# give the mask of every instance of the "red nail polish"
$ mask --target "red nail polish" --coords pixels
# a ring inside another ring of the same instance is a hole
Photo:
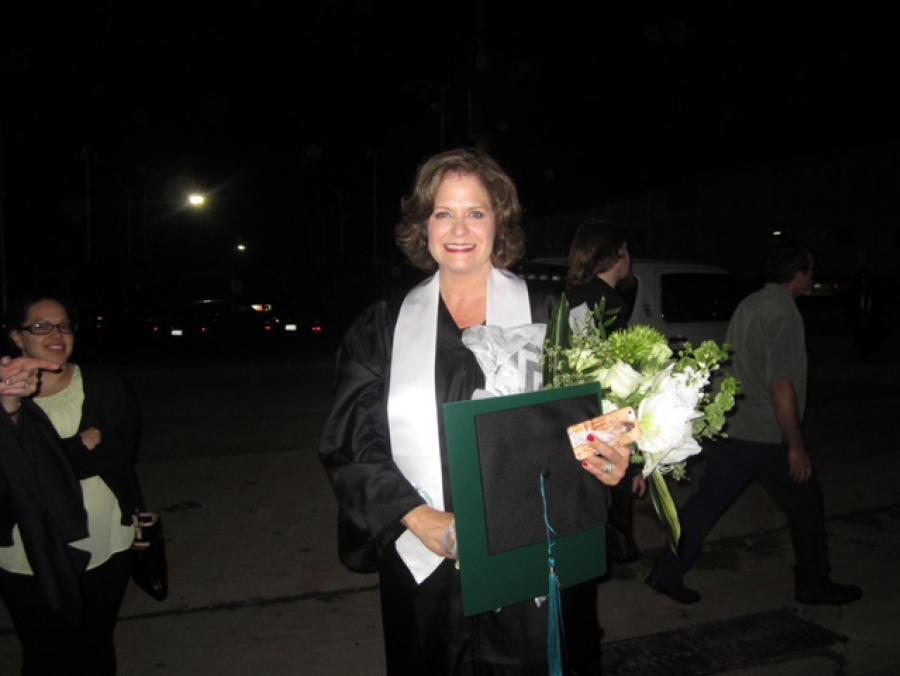
[[[589,442],[592,442],[596,440],[596,437],[592,434],[588,434],[587,437],[586,437]]]
[[[588,468],[589,466],[589,462],[586,460],[585,460],[581,463],[584,468]]]

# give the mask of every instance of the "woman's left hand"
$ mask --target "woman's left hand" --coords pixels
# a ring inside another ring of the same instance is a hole
[[[588,435],[588,442],[597,451],[597,455],[592,456],[582,461],[582,466],[603,483],[609,486],[617,485],[627,473],[630,463],[631,449],[627,447],[621,448],[611,446],[601,441],[592,435]]]
[[[80,433],[80,437],[83,445],[90,451],[94,450],[94,448],[102,442],[102,435],[99,429],[91,426]]]
[[[28,397],[36,391],[39,381],[39,370],[44,369],[58,371],[59,365],[43,360],[24,357],[12,358],[6,355],[0,359],[0,395],[7,397]]]

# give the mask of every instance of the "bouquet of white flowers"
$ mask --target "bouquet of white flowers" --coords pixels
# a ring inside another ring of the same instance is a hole
[[[553,388],[598,381],[604,390],[603,413],[627,406],[635,408],[641,433],[632,461],[643,464],[643,476],[648,479],[650,495],[657,514],[667,528],[670,546],[677,549],[681,524],[664,475],[671,473],[675,479],[685,478],[686,459],[702,451],[698,439],[719,436],[725,422],[725,415],[734,406],[740,383],[732,376],[722,379],[714,395],[711,379],[729,359],[730,347],[706,341],[696,348],[688,344],[675,356],[663,334],[650,327],[639,325],[609,334],[606,330],[614,320],[601,300],[590,314],[583,306],[570,311],[567,299],[563,296],[548,330],[544,353],[544,386]]]

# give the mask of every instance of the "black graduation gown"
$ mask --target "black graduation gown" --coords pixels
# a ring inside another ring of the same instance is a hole
[[[392,544],[404,529],[399,519],[424,501],[391,459],[386,406],[393,332],[400,303],[381,302],[371,307],[351,326],[338,353],[338,372],[334,406],[323,432],[320,455],[339,501],[339,556],[350,570],[380,573],[382,613],[388,674],[546,674],[547,604],[539,608],[531,601],[466,619],[463,614],[458,573],[452,561],[446,560],[421,585],[417,585]],[[436,404],[470,399],[474,390],[485,382],[474,355],[462,344],[458,328],[442,301],[439,305],[435,374]],[[568,660],[573,673],[598,673],[595,664],[599,659],[599,632],[595,609],[595,585],[587,583],[563,591]],[[555,299],[551,294],[530,289],[533,321],[548,322]],[[443,428],[443,417],[439,415],[445,508],[453,511]]]

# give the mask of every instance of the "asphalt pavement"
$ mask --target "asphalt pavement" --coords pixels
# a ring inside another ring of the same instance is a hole
[[[335,504],[315,453],[321,422],[328,405],[328,359],[270,359],[224,364],[165,364],[129,369],[145,408],[144,461],[138,466],[149,505],[163,513],[171,574],[169,600],[157,604],[132,585],[128,590],[117,631],[120,674],[377,675],[384,673],[376,577],[349,573],[336,561]],[[701,603],[681,607],[641,583],[664,539],[647,500],[637,502],[636,535],[644,556],[634,564],[615,567],[598,593],[598,611],[606,634],[602,650],[611,658],[606,673],[837,674],[880,676],[900,673],[900,577],[896,573],[900,549],[900,462],[894,429],[900,397],[897,339],[867,362],[858,362],[842,336],[819,340],[813,353],[810,400],[806,429],[825,495],[834,579],[863,586],[863,600],[845,607],[803,606],[793,601],[791,545],[783,517],[760,488],[753,485],[717,525],[687,583],[704,594]],[[7,616],[0,609],[0,674],[17,674],[19,650]],[[692,470],[693,484],[674,487],[677,502],[686,500],[704,469],[701,461]]]

